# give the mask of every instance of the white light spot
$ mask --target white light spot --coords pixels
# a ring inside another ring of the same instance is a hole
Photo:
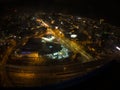
[[[51,24],[54,24],[56,22],[53,20],[52,19]]]
[[[54,56],[59,54],[57,53],[53,53]]]
[[[63,24],[63,22],[61,21],[62,26]]]
[[[61,30],[59,33],[62,34]]]
[[[86,23],[85,19],[83,22],[84,23]]]
[[[56,38],[53,36],[49,37],[42,37],[42,40],[49,42],[51,42]]]
[[[16,38],[16,36],[13,37]]]
[[[55,29],[58,29],[58,26],[55,26]]]
[[[81,17],[77,17],[78,20],[83,19]]]
[[[21,37],[18,38],[21,39]]]
[[[36,18],[37,17],[32,17],[32,20],[35,20]]]
[[[116,49],[120,51],[120,47],[116,46]]]
[[[53,46],[49,46],[49,48],[53,48]]]
[[[72,38],[76,38],[78,36],[76,34],[72,34],[71,37]]]

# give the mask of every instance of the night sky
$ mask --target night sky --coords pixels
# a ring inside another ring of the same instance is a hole
[[[11,7],[15,6],[20,7],[22,6],[23,7],[29,6],[34,8],[39,7],[37,8],[42,8],[50,10],[55,10],[59,12],[69,12],[73,14],[77,14],[81,16],[84,16],[92,18],[102,18],[104,19],[109,23],[116,26],[120,26],[119,21],[120,18],[118,17],[120,16],[119,11],[120,6],[118,2],[119,1],[111,0],[102,0],[104,1],[100,0],[0,0],[0,7],[6,7],[10,6]]]

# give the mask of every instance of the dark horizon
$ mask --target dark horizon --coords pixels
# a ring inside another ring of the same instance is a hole
[[[120,16],[118,12],[118,11],[120,7],[118,2],[114,1],[108,1],[110,2],[106,1],[90,0],[91,1],[87,0],[23,0],[25,1],[21,0],[1,0],[0,3],[0,7],[24,7],[37,8],[35,7],[42,9],[50,10],[54,10],[58,12],[69,12],[73,14],[79,14],[77,15],[93,18],[102,18],[106,20],[107,22],[108,23],[109,23],[116,26],[120,26],[119,21],[119,16]]]

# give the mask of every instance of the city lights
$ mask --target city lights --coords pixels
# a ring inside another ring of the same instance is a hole
[[[120,51],[120,47],[116,46],[116,49]]]
[[[8,14],[4,16],[1,18],[1,22],[5,22],[0,24],[0,36],[1,34],[0,43],[0,60],[1,60],[0,64],[1,66],[6,68],[8,76],[9,82],[17,86],[41,86],[50,84],[54,83],[58,83],[79,76],[85,75],[85,74],[102,66],[108,62],[113,60],[115,58],[119,58],[120,45],[119,40],[120,40],[119,33],[119,28],[110,25],[106,23],[105,24],[103,19],[99,20],[101,21],[96,21],[86,17],[82,17],[73,15],[65,15],[61,13],[52,13],[37,11],[33,13],[32,11],[24,12],[13,14]],[[5,76],[1,74],[1,76],[5,77],[1,79],[3,83],[4,82],[6,78]]]

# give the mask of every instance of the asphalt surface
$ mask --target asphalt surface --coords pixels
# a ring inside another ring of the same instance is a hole
[[[113,61],[111,62],[106,64],[100,68],[92,71],[92,72],[85,74],[86,72],[85,68],[83,69],[81,74],[82,76],[83,77],[78,77],[64,81],[60,83],[56,82],[55,84],[52,84],[44,86],[45,84],[44,80],[45,82],[44,74],[36,73],[24,72],[24,69],[21,73],[21,68],[20,70],[16,69],[17,70],[13,69],[10,70],[10,68],[4,72],[1,72],[0,75],[4,78],[4,82],[1,82],[1,88],[10,87],[8,88],[16,86],[15,88],[17,87],[30,88],[32,87],[33,89],[35,88],[39,89],[52,90],[57,90],[70,89],[74,90],[75,89],[86,89],[93,90],[110,89],[115,90],[120,88],[119,86],[120,74],[119,70],[120,68],[120,63],[116,62],[117,61]],[[48,81],[55,81],[53,80],[56,78],[52,79],[49,78],[53,76],[54,77],[56,76],[52,75],[51,76],[47,76],[49,79]],[[41,88],[40,85],[43,85]],[[92,65],[91,63],[90,65]],[[25,71],[27,71],[26,69]],[[94,67],[94,64],[93,65]],[[80,76],[80,73],[79,74]]]
[[[109,60],[103,61],[96,61],[83,64],[81,64],[79,65],[78,63],[74,64],[61,65],[57,65],[41,66],[33,66],[29,65],[25,66],[11,65],[6,65],[6,68],[1,68],[1,86],[6,87],[41,87],[50,86],[50,84],[54,88],[58,85],[63,83],[67,81],[66,86],[67,84],[69,85],[72,81],[70,80],[77,78],[81,78],[78,81],[80,80],[80,81],[84,79],[85,78],[81,79],[86,76],[87,78],[91,76],[90,73],[94,75],[94,72],[99,71],[100,71],[101,67],[108,66],[110,62]],[[75,82],[72,82],[77,84],[76,80]],[[65,87],[67,87],[63,85],[65,84],[62,85]]]

